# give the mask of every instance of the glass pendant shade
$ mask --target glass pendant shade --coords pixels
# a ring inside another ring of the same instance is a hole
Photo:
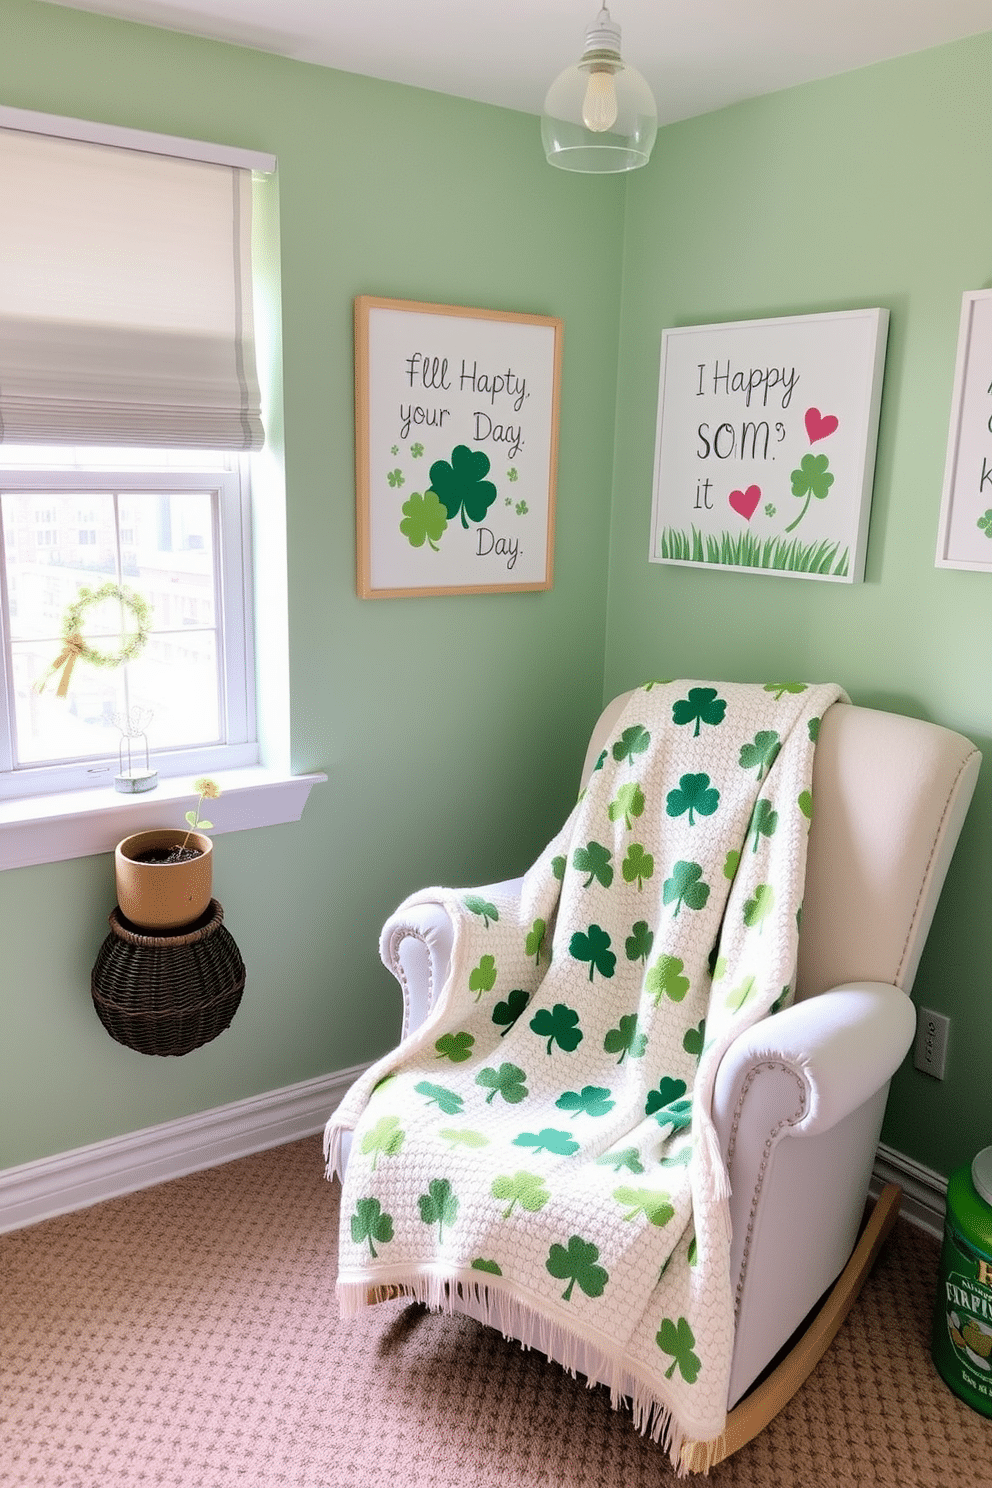
[[[652,93],[642,74],[622,61],[620,54],[620,29],[604,7],[587,33],[585,49],[579,62],[561,73],[548,89],[541,121],[542,137],[547,161],[556,167],[579,172],[624,172],[647,164],[657,133],[657,113]]]

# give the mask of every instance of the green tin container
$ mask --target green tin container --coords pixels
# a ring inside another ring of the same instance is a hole
[[[992,1417],[992,1146],[979,1153],[971,1164],[954,1171],[948,1183],[946,1218],[932,1340],[932,1356],[937,1369],[952,1391],[978,1412]]]

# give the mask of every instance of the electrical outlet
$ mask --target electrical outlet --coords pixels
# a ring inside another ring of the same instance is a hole
[[[944,1079],[946,1063],[949,1022],[948,1017],[923,1007],[919,1013],[917,1034],[914,1052],[914,1064],[917,1069],[938,1079]]]

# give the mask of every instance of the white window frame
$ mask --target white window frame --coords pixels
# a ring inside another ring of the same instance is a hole
[[[68,494],[150,492],[204,492],[216,497],[214,508],[214,552],[220,602],[218,676],[222,743],[196,748],[155,749],[154,726],[149,740],[153,765],[162,779],[254,766],[259,760],[254,681],[250,478],[248,456],[231,455],[224,459],[222,468],[142,468],[136,451],[133,469],[111,461],[98,470],[89,456],[85,469],[69,461],[43,469],[5,465],[0,444],[0,494],[10,492]],[[117,756],[41,766],[15,766],[13,755],[14,687],[8,637],[0,633],[0,801],[41,796],[111,784],[120,767]],[[6,566],[0,563],[0,596],[6,611]]]

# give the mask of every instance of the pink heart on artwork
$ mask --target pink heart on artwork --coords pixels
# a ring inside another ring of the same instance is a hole
[[[835,432],[838,427],[838,418],[833,415],[822,415],[816,407],[810,407],[805,414],[805,425],[809,440],[811,444],[823,439]]]
[[[761,497],[761,489],[756,485],[751,485],[745,491],[737,490],[732,491],[729,496],[729,503],[732,509],[749,521],[755,512]]]

